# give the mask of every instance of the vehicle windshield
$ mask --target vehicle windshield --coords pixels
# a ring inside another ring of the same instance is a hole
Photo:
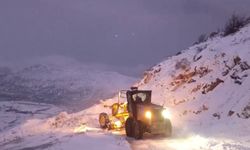
[[[145,102],[147,99],[147,94],[145,93],[135,93],[137,94],[133,94],[132,97],[133,101],[138,102]]]

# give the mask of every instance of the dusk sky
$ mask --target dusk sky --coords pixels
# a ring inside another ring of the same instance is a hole
[[[234,13],[250,16],[250,0],[0,0],[0,60],[18,63],[32,58],[49,56],[54,55],[60,55],[74,58],[84,63],[90,63],[101,64],[110,66],[114,70],[134,76],[138,76],[142,71],[172,55],[183,49],[187,48],[195,42],[200,34],[211,32],[223,27],[227,19]]]

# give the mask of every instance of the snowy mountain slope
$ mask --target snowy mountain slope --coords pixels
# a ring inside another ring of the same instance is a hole
[[[145,72],[144,78],[138,83],[139,89],[148,89],[153,90],[153,102],[167,106],[171,110],[175,136],[199,135],[203,135],[206,139],[205,145],[200,145],[201,149],[250,149],[249,141],[250,123],[250,73],[250,24],[233,35],[222,37],[218,36],[203,43],[195,45],[184,51],[179,55],[171,57],[155,66],[151,69]],[[190,149],[199,149],[199,143],[197,148],[190,146]],[[225,143],[220,143],[220,139],[224,139]],[[212,140],[207,140],[210,136]],[[136,141],[134,145],[139,145]],[[147,145],[151,142],[147,141]],[[211,144],[211,148],[207,146]]]
[[[34,63],[30,64],[25,67],[21,68],[17,70],[10,69],[9,67],[0,67],[0,100],[21,100],[39,102],[49,103],[53,104],[70,106],[80,108],[87,107],[97,102],[96,100],[111,97],[116,93],[118,89],[129,87],[136,79],[130,77],[124,76],[115,72],[110,71],[97,68],[93,66],[84,65],[76,61],[72,60],[68,58],[60,57],[50,57],[41,59]]]
[[[250,26],[244,28],[234,35],[222,38],[218,37],[201,44],[195,45],[187,50],[183,51],[181,55],[174,56],[152,68],[150,71],[146,72],[143,80],[138,84],[141,89],[151,89],[156,92],[153,94],[155,102],[163,104],[163,101],[166,105],[178,108],[187,108],[187,106],[194,106],[194,109],[198,110],[203,105],[207,107],[210,106],[207,111],[212,112],[220,109],[223,112],[222,117],[227,116],[227,112],[231,110],[236,112],[233,116],[238,113],[241,117],[241,112],[248,103],[250,79],[249,80],[250,64],[249,60],[250,56]]]

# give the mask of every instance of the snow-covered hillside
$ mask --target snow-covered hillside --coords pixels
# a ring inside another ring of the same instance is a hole
[[[10,69],[10,67],[0,67],[0,100],[20,100],[38,102],[49,103],[53,104],[71,106],[79,108],[85,108],[92,105],[97,102],[101,99],[107,98],[112,96],[120,89],[129,87],[135,80],[135,79],[110,71],[98,68],[92,65],[84,65],[74,60],[68,58],[62,57],[48,57],[36,61],[35,63],[29,64],[24,67],[19,67],[19,69]]]
[[[173,56],[155,66],[151,69],[145,72],[144,79],[137,83],[140,89],[148,89],[153,90],[153,101],[159,104],[163,104],[171,109],[172,113],[172,119],[175,129],[174,131],[176,135],[189,134],[202,134],[206,137],[213,136],[219,137],[227,141],[229,145],[221,144],[221,148],[218,144],[208,143],[211,147],[201,147],[201,149],[218,149],[222,148],[231,149],[250,149],[249,139],[250,127],[250,59],[250,26],[248,25],[235,34],[224,37],[218,36],[210,39],[206,42],[195,45],[186,50],[182,51],[179,55]],[[219,140],[215,138],[214,142]]]

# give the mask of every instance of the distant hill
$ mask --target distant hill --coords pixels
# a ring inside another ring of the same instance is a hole
[[[94,66],[84,65],[75,61],[62,57],[50,57],[36,63],[31,64],[27,66],[17,70],[10,69],[9,67],[0,67],[0,100],[23,101],[30,101],[48,103],[60,105],[69,106],[80,108],[89,106],[98,101],[96,100],[104,99],[113,96],[119,89],[128,87],[136,80],[132,78],[122,75],[118,73],[97,68]]]

